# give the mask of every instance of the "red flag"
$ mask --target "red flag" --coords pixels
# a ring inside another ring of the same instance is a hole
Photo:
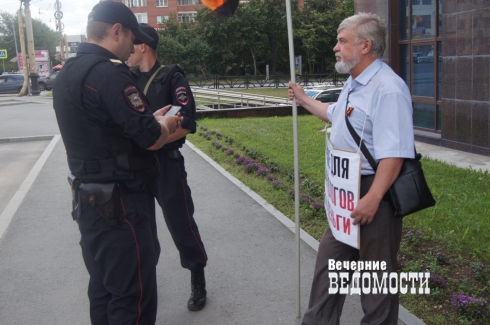
[[[216,12],[220,18],[227,18],[232,16],[236,10],[238,6],[239,2],[239,0],[201,0],[202,4],[203,4],[208,8]]]

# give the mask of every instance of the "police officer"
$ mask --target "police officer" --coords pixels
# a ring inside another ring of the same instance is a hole
[[[152,191],[162,210],[169,231],[180,254],[181,265],[191,271],[191,295],[188,301],[188,310],[197,311],[205,307],[206,295],[204,270],[207,260],[207,255],[197,226],[193,217],[194,207],[190,189],[188,185],[183,156],[179,150],[185,142],[185,135],[196,132],[196,123],[195,119],[196,107],[194,99],[183,71],[178,65],[170,65],[162,66],[156,56],[159,36],[155,29],[149,25],[141,23],[140,28],[151,37],[151,41],[140,44],[134,45],[134,52],[127,62],[136,78],[138,84],[144,92],[150,103],[150,110],[154,111],[163,106],[170,104],[181,107],[181,113],[183,117],[182,127],[169,137],[168,142],[163,148],[157,151],[160,167],[159,176],[152,184]]]
[[[180,116],[162,117],[168,108],[151,113],[147,108],[147,103],[137,86],[127,66],[123,63],[133,51],[133,43],[144,42],[151,40],[139,27],[135,15],[123,3],[104,1],[94,6],[88,17],[87,34],[88,42],[80,44],[76,57],[68,60],[56,79],[53,96],[55,112],[67,154],[73,198],[73,218],[77,221],[81,235],[80,243],[85,264],[90,276],[88,289],[91,322],[96,325],[117,324],[155,324],[157,305],[156,266],[160,251],[156,229],[152,195],[147,184],[156,174],[158,164],[152,151],[162,147],[171,133],[175,132],[181,121]]]

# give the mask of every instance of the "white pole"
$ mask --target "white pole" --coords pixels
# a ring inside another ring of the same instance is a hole
[[[298,139],[298,124],[296,100],[294,98],[292,102],[293,118],[293,127],[294,149],[294,176],[295,182],[294,186],[295,194],[295,235],[296,253],[297,293],[296,301],[297,317],[301,317],[300,286],[300,226],[299,203],[299,162]],[[288,31],[289,55],[291,79],[291,82],[296,83],[295,76],[294,44],[293,41],[292,18],[290,0],[286,0],[287,27]]]

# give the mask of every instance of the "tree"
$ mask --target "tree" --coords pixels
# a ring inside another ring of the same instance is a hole
[[[354,14],[354,0],[314,0],[308,2],[308,8],[303,11],[295,21],[295,43],[297,43],[295,51],[298,54],[306,56],[309,73],[329,71],[335,63],[335,58],[333,50],[337,42],[337,28],[343,19]]]
[[[20,51],[20,38],[18,28],[18,22],[17,15],[13,15],[9,13],[3,12],[0,15],[0,43],[8,50],[9,58],[6,63],[6,70],[14,69],[17,70],[17,63],[11,63],[10,59],[17,56],[17,52],[15,47],[14,34],[13,28],[15,28],[15,33],[19,53]],[[56,47],[58,40],[58,33],[49,28],[45,23],[37,19],[33,19],[32,24],[35,50],[48,50],[49,52],[50,62],[54,61]],[[23,35],[26,35],[25,31]]]
[[[199,69],[205,79],[205,67],[211,53],[211,47],[207,43],[202,40],[198,38],[194,38],[185,48],[185,55],[187,59],[187,64],[194,67],[195,69]]]
[[[302,16],[305,18],[299,23],[299,26],[296,30],[295,35],[299,40],[302,49],[306,55],[306,59],[308,67],[308,71],[311,73],[315,73],[315,66],[317,63],[317,58],[321,56],[324,49],[328,47],[326,39],[328,32],[326,18],[326,16],[315,11],[311,11]]]
[[[241,24],[240,24],[242,32],[240,41],[244,43],[243,47],[245,51],[249,52],[252,60],[253,72],[254,76],[256,76],[258,71],[257,64],[258,57],[263,55],[266,50],[266,46],[267,40],[265,36],[261,31],[263,29],[261,26],[260,12],[259,7],[248,4],[240,7],[241,10],[237,10],[241,18]]]

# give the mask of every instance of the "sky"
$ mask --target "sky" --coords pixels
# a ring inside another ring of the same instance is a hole
[[[79,35],[86,34],[85,30],[87,21],[87,17],[93,6],[99,2],[99,0],[58,0],[61,4],[60,10],[63,14],[61,21],[64,25],[64,34],[69,35]],[[31,0],[30,3],[31,16],[40,20],[53,30],[56,30],[55,19],[54,17],[56,0]],[[21,4],[20,0],[0,0],[0,12],[7,12],[15,15]]]

